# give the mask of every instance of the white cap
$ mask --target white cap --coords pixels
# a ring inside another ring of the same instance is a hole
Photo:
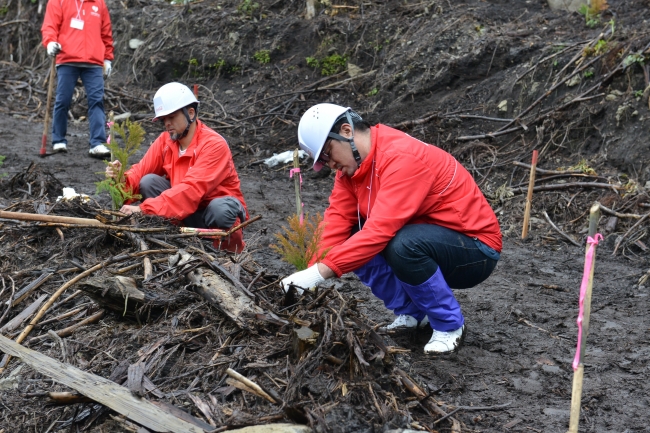
[[[318,162],[322,149],[327,139],[333,125],[340,116],[351,108],[328,103],[322,103],[311,107],[302,116],[298,126],[298,138],[300,148],[308,153],[314,160],[313,169],[319,172],[322,168],[323,164]]]
[[[159,117],[165,116],[191,104],[199,102],[191,90],[186,86],[177,82],[173,82],[164,85],[155,93],[153,100],[155,115],[154,121],[158,120]]]

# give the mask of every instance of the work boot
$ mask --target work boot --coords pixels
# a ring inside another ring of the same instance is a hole
[[[392,323],[386,326],[378,328],[380,331],[387,332],[396,332],[419,329],[425,328],[429,324],[429,320],[427,316],[418,323],[417,319],[409,315],[403,314],[398,316]]]
[[[241,253],[246,245],[243,238],[243,232],[241,229],[234,232],[227,237],[219,238],[214,240],[213,245],[215,248],[233,253]]]
[[[427,354],[433,355],[450,353],[458,350],[464,339],[466,332],[466,328],[464,324],[462,327],[455,330],[447,332],[434,330],[431,338],[424,348],[424,353]]]

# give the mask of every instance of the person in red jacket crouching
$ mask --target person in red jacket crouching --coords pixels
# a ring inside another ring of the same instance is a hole
[[[132,166],[125,174],[126,187],[143,196],[140,205],[124,205],[120,210],[124,214],[142,213],[151,214],[182,221],[185,226],[197,228],[217,228],[226,230],[248,219],[248,213],[229,146],[224,138],[197,119],[199,102],[187,86],[176,82],[163,85],[155,95],[153,100],[155,115],[154,121],[160,120],[164,125],[165,131],[152,144],[140,162]],[[214,244],[218,248],[237,253],[242,251],[245,245],[242,230],[237,230],[226,239],[217,239]],[[122,164],[116,160],[106,167],[106,176],[113,179],[118,172]]]
[[[285,291],[294,285],[299,292],[312,288],[322,281],[353,271],[398,318],[383,330],[415,329],[429,324],[433,330],[432,337],[423,349],[426,354],[440,354],[457,350],[464,338],[466,329],[461,309],[450,288],[470,288],[484,281],[495,268],[502,248],[501,234],[497,218],[468,171],[445,151],[384,125],[371,126],[351,109],[332,104],[319,104],[312,107],[302,116],[298,128],[299,146],[314,159],[313,169],[317,171],[325,165],[336,171],[334,185],[323,221],[324,231],[319,254],[329,249],[324,259],[281,280]]]
[[[42,42],[50,56],[56,56],[57,84],[52,126],[52,144],[54,152],[67,152],[67,120],[74,89],[78,79],[82,80],[87,96],[90,133],[89,144],[89,155],[98,158],[110,156],[110,151],[104,144],[106,140],[104,104],[104,77],[110,77],[114,55],[111,23],[108,9],[104,0],[54,0],[48,2],[41,30]]]

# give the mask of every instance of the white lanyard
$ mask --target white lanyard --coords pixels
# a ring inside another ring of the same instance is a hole
[[[81,4],[79,5],[77,1],[78,0],[75,0],[75,5],[77,9],[77,14],[76,19],[80,20],[81,18],[81,13],[83,6],[84,0],[81,0]]]

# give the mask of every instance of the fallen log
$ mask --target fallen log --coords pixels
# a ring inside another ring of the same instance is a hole
[[[136,282],[132,277],[116,276],[105,276],[88,278],[78,285],[80,289],[98,304],[105,308],[109,309],[129,318],[136,318],[140,309],[145,306],[155,310],[178,304],[182,297],[183,293],[179,293],[178,296],[164,294],[151,291],[145,291],[137,287]]]
[[[104,405],[155,432],[204,433],[203,430],[164,411],[147,400],[133,396],[130,390],[102,377],[85,372],[75,367],[60,362],[38,352],[24,347],[0,335],[0,349],[7,354],[21,358],[23,362],[39,372],[48,376],[55,380]]]
[[[198,268],[189,272],[187,275],[188,280],[193,283],[195,292],[201,296],[244,330],[252,327],[250,320],[255,319],[255,315],[264,313],[245,292],[234,284],[221,277],[211,269],[203,268]]]

